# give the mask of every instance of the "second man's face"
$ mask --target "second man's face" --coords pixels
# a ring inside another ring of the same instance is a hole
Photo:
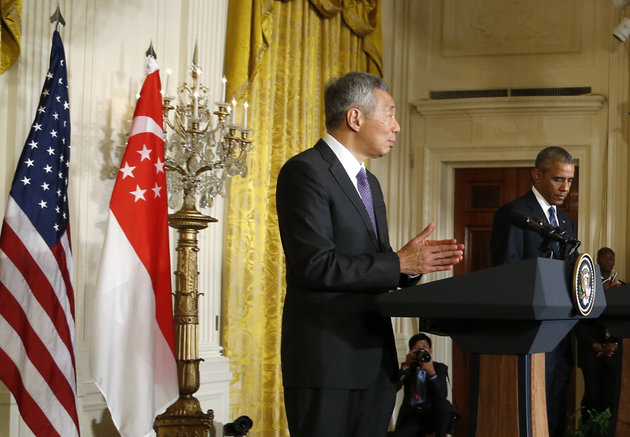
[[[536,188],[549,204],[559,206],[563,204],[569,193],[570,188],[574,178],[574,164],[569,164],[554,160],[550,167],[544,172],[536,168],[533,170],[532,175],[534,179],[534,185]]]

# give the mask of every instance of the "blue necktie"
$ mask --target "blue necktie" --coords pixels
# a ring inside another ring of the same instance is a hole
[[[373,205],[371,193],[369,184],[365,168],[361,167],[361,168],[357,175],[357,187],[361,198],[371,220],[375,234],[377,231],[376,222],[375,218]]]
[[[550,224],[555,227],[559,226],[558,225],[557,218],[556,220],[555,210],[554,206],[551,206],[548,211],[549,213],[550,220]]]
[[[550,206],[548,210],[549,214],[549,221],[552,226],[557,227],[558,227],[558,222],[556,218],[555,210],[554,206]],[[552,244],[552,247],[555,255],[556,254],[559,258],[560,252],[560,250],[559,243],[554,241]]]

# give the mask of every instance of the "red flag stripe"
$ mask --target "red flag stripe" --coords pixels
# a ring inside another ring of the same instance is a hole
[[[53,287],[53,292],[66,316],[66,323],[69,327],[70,336],[73,345],[75,339],[73,310],[74,304],[72,281],[73,268],[71,252],[69,248],[69,233],[62,235],[59,241],[63,246],[65,254],[62,265],[41,237],[29,219],[10,195],[4,222],[9,225],[12,230],[32,256],[36,264],[44,275],[49,285]],[[62,272],[61,268],[65,268]]]
[[[0,317],[0,328],[3,332],[3,336],[12,341],[2,349],[8,357],[7,362],[14,366],[19,363],[19,369],[20,382],[14,381],[7,381],[7,387],[11,384],[21,384],[25,392],[39,405],[46,405],[46,417],[49,422],[62,437],[74,436],[79,434],[77,422],[71,417],[55,395],[50,389],[47,380],[43,378],[30,360],[24,360],[24,344],[21,342],[20,335],[13,330],[3,317]],[[20,412],[31,428],[32,424],[25,419],[29,412],[26,407],[18,403],[20,408]]]
[[[67,314],[70,310],[69,305],[64,312],[63,301],[54,298],[56,290],[51,285],[50,278],[42,270],[31,255],[33,252],[28,250],[19,237],[5,221],[2,227],[3,240],[1,248],[14,267],[19,266],[20,275],[27,282],[27,286],[44,311],[53,322],[58,335],[72,355],[74,351],[72,331],[68,325]],[[50,249],[46,249],[45,255],[50,255]]]
[[[6,382],[7,386],[12,393],[20,393],[16,399],[19,405],[23,406],[24,411],[20,411],[26,423],[38,424],[36,427],[31,428],[35,435],[44,435],[48,437],[53,437],[57,436],[62,437],[55,429],[41,409],[38,404],[28,393],[24,388],[20,374],[18,369],[6,353],[0,347],[0,360],[3,364],[0,367],[0,378]]]
[[[63,406],[78,426],[78,419],[74,404],[74,388],[57,365],[55,360],[29,322],[29,319],[18,302],[17,302],[12,294],[0,282],[0,314],[16,332],[21,332],[20,338],[23,344],[23,349],[33,365],[47,382],[52,391]]]
[[[58,244],[51,248],[52,253],[57,262],[59,271],[60,271],[65,287],[66,293],[65,300],[67,300],[69,304],[69,310],[74,322],[75,312],[74,301],[73,297],[74,293],[72,282],[73,272],[72,255],[69,243],[69,232],[70,228],[68,224],[67,232],[63,235]]]
[[[34,298],[23,290],[28,290],[26,283],[18,270],[6,256],[5,252],[0,250],[0,260],[2,263],[2,282],[4,291],[13,297],[29,320],[29,326],[47,347],[50,354],[55,360],[59,368],[63,373],[68,383],[74,390],[76,387],[75,368],[72,361],[71,352],[57,334],[57,329],[52,321]]]

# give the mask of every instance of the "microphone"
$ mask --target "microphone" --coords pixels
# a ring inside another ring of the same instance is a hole
[[[580,241],[573,238],[562,228],[553,226],[539,219],[525,215],[515,210],[509,211],[509,222],[520,228],[530,230],[537,233],[546,239],[559,242],[565,245],[570,245],[574,246],[571,254],[581,243]]]

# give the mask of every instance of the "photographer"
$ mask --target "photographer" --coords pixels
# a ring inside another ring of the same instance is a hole
[[[404,386],[404,395],[396,423],[396,429],[393,435],[397,437],[413,437],[422,436],[434,432],[437,437],[446,436],[451,426],[452,408],[451,404],[447,399],[447,378],[448,368],[445,364],[432,361],[432,345],[431,340],[425,333],[419,333],[409,339],[409,351],[406,357],[406,361],[402,364],[400,373],[401,377],[399,388]]]

